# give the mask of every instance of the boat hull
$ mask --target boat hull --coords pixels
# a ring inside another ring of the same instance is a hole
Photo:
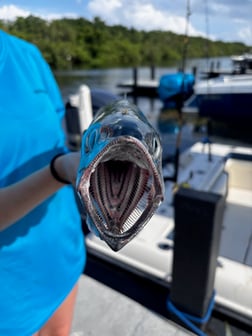
[[[239,122],[244,123],[252,120],[252,76],[245,75],[235,76],[231,76],[210,80],[201,81],[195,85],[193,97],[186,101],[183,108],[183,112],[193,113],[195,110],[200,117],[207,117],[217,121],[230,122]]]
[[[215,120],[226,121],[245,121],[252,120],[252,92],[250,93],[238,93],[234,94],[230,93],[214,94],[198,94],[197,98],[199,113],[200,117],[210,117]]]

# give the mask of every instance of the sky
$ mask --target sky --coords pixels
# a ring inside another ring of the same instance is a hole
[[[155,30],[171,31],[180,34],[184,34],[187,30],[189,36],[200,36],[207,37],[213,40],[219,40],[231,42],[236,41],[245,43],[247,45],[252,46],[252,0],[42,0],[0,0],[0,20],[13,20],[19,16],[25,17],[29,15],[35,15],[47,20],[51,20],[64,17],[74,18],[83,17],[92,21],[94,17],[98,17],[108,25],[113,25],[117,24],[136,29],[149,31]],[[189,20],[186,20],[188,12],[187,8],[188,3],[190,8]]]

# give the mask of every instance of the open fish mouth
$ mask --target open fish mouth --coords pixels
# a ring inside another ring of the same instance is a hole
[[[95,226],[101,238],[116,252],[127,243],[143,228],[163,199],[162,184],[160,173],[155,165],[149,152],[141,141],[131,136],[121,136],[113,140],[104,147],[85,170],[79,182],[77,189],[80,196],[83,201],[88,215]]]

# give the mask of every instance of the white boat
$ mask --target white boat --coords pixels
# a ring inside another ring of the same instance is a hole
[[[245,54],[239,55],[235,55],[231,56],[232,65],[234,74],[252,74],[252,54],[246,53]]]
[[[218,144],[211,144],[211,154],[202,143],[197,143],[181,155],[179,164],[178,185],[185,185],[189,188],[217,194],[227,195],[225,205],[217,267],[215,276],[214,287],[216,291],[215,308],[226,313],[231,316],[252,326],[252,199],[252,149]],[[158,212],[152,218],[142,232],[120,251],[115,253],[102,241],[93,234],[87,236],[86,241],[89,253],[132,272],[148,278],[157,283],[166,283],[172,286],[173,266],[173,255],[174,245],[173,236],[175,223],[174,219],[173,192],[174,184],[168,181],[166,185],[166,197]],[[163,175],[172,174],[172,166],[167,165]],[[226,159],[230,153],[236,153],[233,158]]]
[[[252,54],[250,53],[243,53],[245,54],[238,55],[234,55],[230,56],[230,66],[227,67],[223,69],[221,66],[220,61],[217,62],[216,67],[214,66],[214,62],[211,62],[210,67],[211,68],[200,72],[200,78],[203,79],[209,79],[218,77],[224,75],[239,75],[244,74],[251,75],[252,73]]]

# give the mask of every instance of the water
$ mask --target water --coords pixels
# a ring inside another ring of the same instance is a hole
[[[86,84],[92,88],[99,88],[108,90],[116,94],[122,91],[117,88],[118,83],[133,79],[133,68],[116,68],[114,69],[106,69],[102,70],[98,69],[92,70],[75,70],[57,71],[55,74],[65,99],[70,94],[75,93],[81,84]],[[218,58],[212,58],[208,60],[204,59],[192,59],[187,61],[186,66],[186,72],[192,72],[194,68],[197,68],[197,79],[200,72],[208,69],[231,70],[231,59],[224,57],[220,57]],[[159,80],[162,75],[177,72],[178,67],[160,68],[155,68],[155,79]],[[138,68],[138,79],[145,80],[151,79],[151,69],[147,67]],[[144,101],[139,101],[140,106],[146,102],[146,98]]]
[[[60,85],[63,90],[63,95],[66,94],[73,93],[77,89],[79,85],[85,83],[91,87],[96,87],[106,89],[118,94],[117,84],[124,81],[132,80],[133,76],[133,72],[132,68],[116,68],[114,69],[106,69],[102,70],[98,69],[90,70],[74,70],[58,71],[55,73]],[[192,59],[187,60],[186,65],[186,72],[192,72],[195,67],[198,75],[202,71],[210,70],[210,69],[214,70],[231,71],[232,67],[231,59],[227,57],[217,57],[208,59],[204,58]],[[155,67],[155,77],[158,81],[162,75],[176,72],[179,67],[179,63],[178,66],[164,68],[160,67]],[[151,79],[151,69],[148,67],[139,67],[139,79]]]
[[[115,94],[122,94],[125,92],[118,88],[118,84],[133,79],[133,68],[114,68],[116,69],[75,70],[57,71],[55,74],[61,90],[64,100],[67,100],[68,95],[76,93],[76,92],[81,84],[85,84],[92,88],[98,88],[107,90]],[[186,72],[192,72],[194,68],[197,68],[197,72],[196,79],[198,79],[200,72],[211,68],[215,69],[224,70],[228,69],[231,70],[231,62],[229,58],[221,57],[223,58],[213,58],[208,60],[204,59],[192,59],[187,61],[186,66]],[[151,99],[144,97],[138,98],[137,103],[142,110],[148,114],[152,114],[160,110],[162,106],[160,101],[157,99]],[[167,68],[154,68],[154,76],[157,81],[163,75],[177,72],[178,67],[171,67]],[[152,72],[150,68],[146,67],[138,68],[138,78],[141,80],[147,80],[151,79]]]
[[[64,101],[66,102],[69,96],[76,93],[80,85],[85,84],[92,88],[97,88],[107,90],[114,94],[123,94],[124,92],[118,88],[118,84],[133,79],[133,68],[115,68],[117,69],[89,70],[77,70],[57,71],[55,75],[61,90]],[[163,145],[164,159],[171,156],[175,150],[177,136],[176,132],[178,129],[169,116],[167,119],[164,114],[160,114],[163,105],[159,99],[144,97],[138,97],[136,102],[139,107],[158,131],[160,133]],[[246,130],[250,137],[246,137],[244,129],[240,130],[227,128],[225,125],[217,125],[215,135],[212,139],[221,142],[251,146],[252,140],[250,129]],[[193,59],[187,61],[187,72],[191,72],[195,66],[197,69],[197,74],[204,70],[211,68],[222,70],[231,70],[231,62],[229,58],[221,57],[223,58],[213,58],[208,60],[204,59]],[[204,125],[199,127],[197,132],[193,132],[196,126],[188,123],[182,128],[182,137],[180,149],[182,151],[190,146],[195,142],[201,140],[206,134],[206,128]],[[163,74],[173,73],[178,70],[175,66],[170,68],[155,68],[155,79],[158,80]],[[147,80],[151,78],[151,69],[147,67],[138,69],[138,78],[142,80]],[[130,101],[133,97],[128,97]]]
[[[61,90],[64,100],[67,100],[67,97],[71,94],[75,94],[81,84],[87,84],[91,89],[95,88],[107,90],[114,94],[124,94],[123,90],[117,87],[119,83],[121,83],[125,81],[132,80],[133,76],[133,71],[130,67],[125,69],[116,69],[94,70],[83,70],[61,71],[56,72],[55,74]],[[161,108],[161,103],[156,99],[151,100],[147,98],[143,97],[144,98],[138,98],[137,102],[140,108],[147,113],[153,113]],[[140,68],[139,71],[139,79],[150,79],[150,69],[146,68]],[[176,71],[176,69],[169,68],[165,69],[158,68],[156,71],[156,78],[160,78],[160,76],[169,72]]]

